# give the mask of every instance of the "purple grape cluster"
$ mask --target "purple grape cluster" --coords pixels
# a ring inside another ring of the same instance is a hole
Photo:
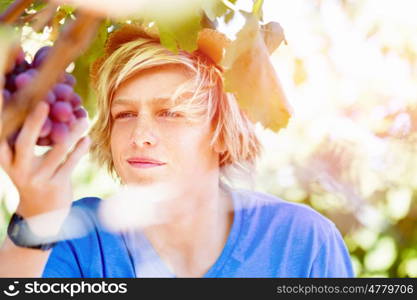
[[[74,123],[78,119],[87,117],[87,113],[81,104],[82,102],[80,96],[76,94],[73,88],[76,82],[75,78],[71,74],[64,72],[59,81],[47,94],[44,100],[49,104],[49,115],[43,125],[41,132],[37,141],[37,145],[42,146],[50,146],[61,142],[65,139]],[[20,49],[15,60],[13,69],[6,74],[5,86],[2,92],[5,106],[10,102],[14,93],[25,86],[29,84],[38,73],[39,68],[45,60],[51,47],[47,46],[38,50],[32,62],[28,63],[25,59],[24,51]],[[9,145],[13,147],[21,128],[8,138]]]

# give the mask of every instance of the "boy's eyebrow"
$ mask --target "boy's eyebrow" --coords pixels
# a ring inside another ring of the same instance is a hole
[[[112,102],[112,106],[117,105],[136,105],[137,103],[137,101],[132,99],[124,98],[117,98]],[[173,100],[170,98],[162,97],[158,97],[150,100],[152,103],[158,104],[162,104],[171,103]]]
[[[111,107],[112,106],[119,105],[136,105],[137,101],[133,99],[125,98],[118,98],[114,100],[113,99]],[[175,100],[171,97],[156,97],[149,100],[154,104],[161,104],[159,105],[166,104],[174,104]],[[181,99],[182,97],[186,97],[191,94],[192,95],[193,93],[189,91],[185,91],[185,92],[181,94],[178,98]]]

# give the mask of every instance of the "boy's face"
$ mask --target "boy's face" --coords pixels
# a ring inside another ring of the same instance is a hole
[[[160,67],[156,67],[143,71],[122,83],[115,93],[111,107],[112,128],[110,146],[115,169],[124,184],[134,184],[143,185],[167,183],[174,184],[180,188],[187,186],[192,187],[204,182],[207,177],[218,173],[218,154],[210,146],[212,131],[209,124],[202,122],[192,123],[186,119],[182,113],[172,113],[169,100],[178,86],[190,78],[183,67],[178,65],[167,65]],[[141,158],[156,160],[155,164],[140,162]],[[190,97],[192,93],[185,93],[183,97]]]

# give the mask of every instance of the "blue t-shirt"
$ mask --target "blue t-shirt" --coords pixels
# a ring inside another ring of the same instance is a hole
[[[306,205],[288,202],[269,194],[245,190],[231,190],[234,208],[234,217],[232,227],[223,250],[216,261],[205,274],[204,277],[262,277],[266,278],[285,277],[353,277],[354,274],[349,254],[342,238],[334,223]],[[74,202],[73,207],[83,210],[85,226],[91,229],[85,236],[61,241],[54,247],[43,272],[43,277],[81,277],[85,278],[148,277],[176,277],[159,256],[145,235],[138,231],[118,233],[109,231],[102,225],[97,215],[97,211],[101,198],[84,198]]]

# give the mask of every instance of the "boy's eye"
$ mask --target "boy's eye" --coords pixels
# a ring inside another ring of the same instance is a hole
[[[159,115],[163,117],[175,118],[179,118],[182,117],[182,114],[175,112],[173,112],[168,110],[164,110],[160,112],[159,111]],[[127,112],[120,112],[115,114],[114,119],[124,119],[129,118],[136,117],[136,114],[137,113],[125,111]]]
[[[159,114],[166,117],[170,117],[177,118],[182,117],[182,114],[179,113],[166,110],[163,111]]]
[[[119,112],[121,113],[117,113],[114,118],[115,119],[128,118],[133,117],[136,115],[132,112]]]

